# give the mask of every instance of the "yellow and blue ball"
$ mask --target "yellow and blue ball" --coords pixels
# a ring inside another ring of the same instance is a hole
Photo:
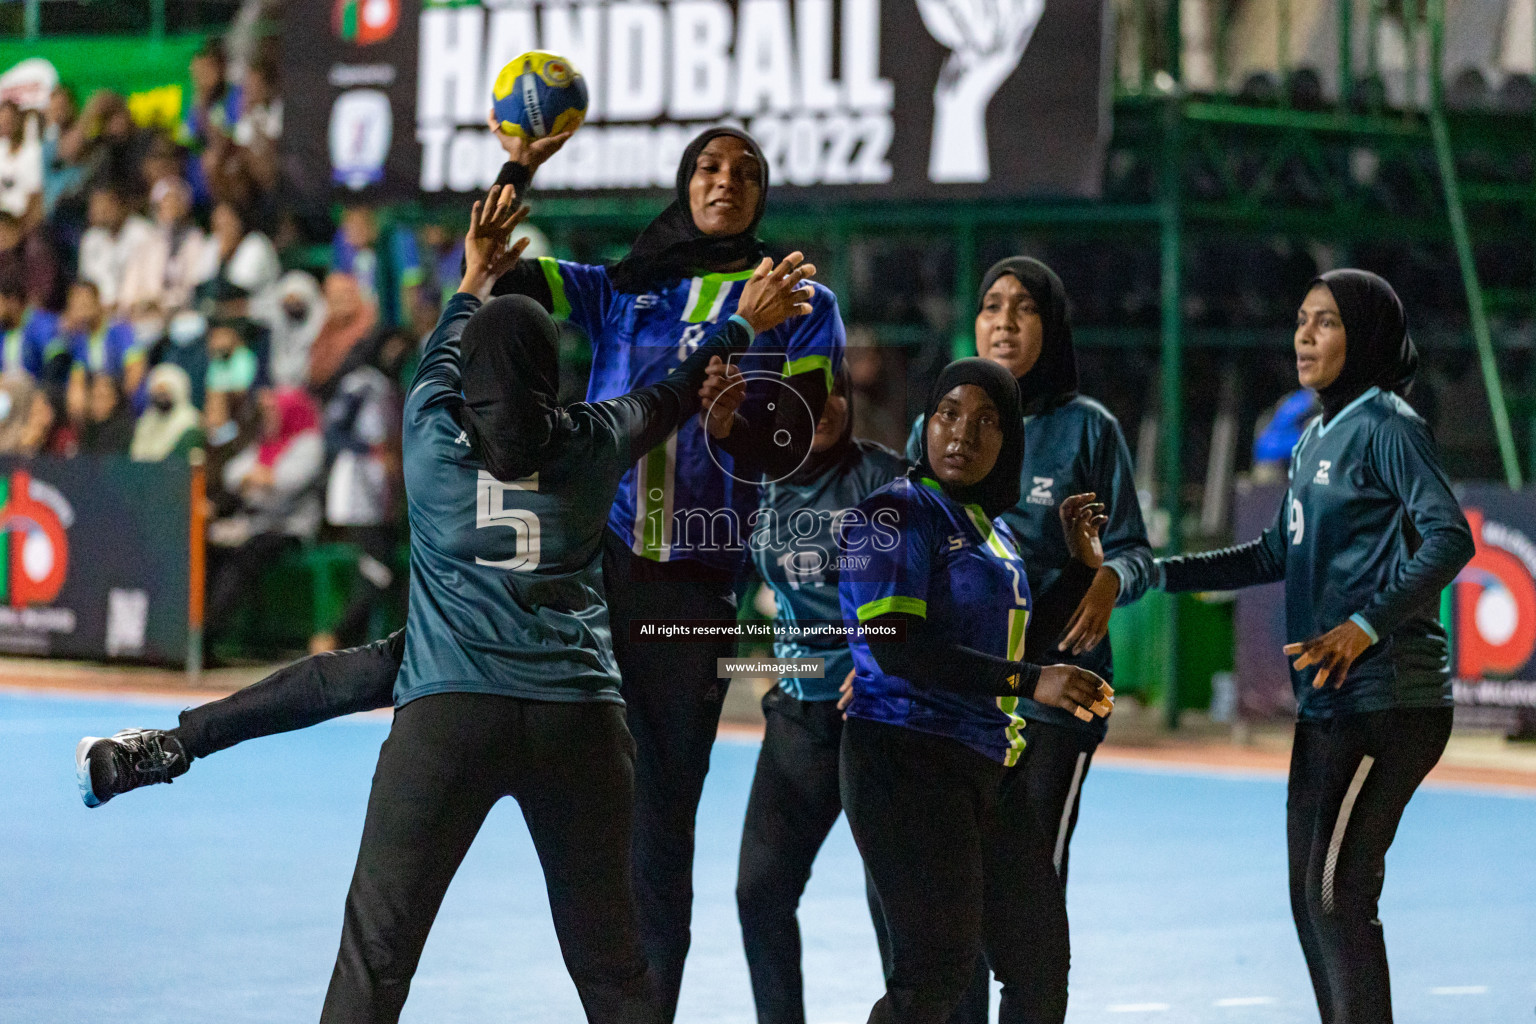
[[[530,51],[515,58],[500,71],[493,86],[493,105],[500,131],[508,135],[534,140],[576,129],[583,121],[588,105],[588,91],[584,76],[564,57],[545,51]]]

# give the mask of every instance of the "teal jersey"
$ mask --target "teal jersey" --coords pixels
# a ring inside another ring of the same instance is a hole
[[[1109,521],[1101,531],[1106,566],[1116,572],[1121,581],[1119,606],[1138,600],[1152,579],[1153,559],[1137,495],[1132,459],[1116,418],[1100,403],[1084,396],[1076,396],[1044,412],[1024,417],[1025,456],[1021,472],[1020,501],[1000,515],[1013,531],[1034,595],[1048,594],[1072,559],[1059,518],[1060,501],[1072,494],[1094,492],[1104,504]],[[1112,649],[1108,636],[1093,649],[1077,657],[1057,650],[1054,642],[1045,643],[1038,664],[1073,664],[1092,671],[1109,682],[1113,679]],[[1063,709],[1024,699],[1021,703],[1023,716],[1104,737],[1108,722],[1100,717],[1086,724]],[[923,422],[920,417],[914,424],[907,451],[914,459]]]
[[[867,497],[840,529],[841,554],[846,563],[839,580],[839,594],[844,620],[861,623],[892,612],[921,617],[953,643],[996,658],[1022,661],[1032,606],[1030,588],[1008,526],[1000,519],[988,521],[979,506],[955,503],[932,479],[917,483],[904,476]],[[1015,765],[1026,744],[1019,697],[991,697],[920,685],[883,671],[864,640],[856,639],[849,644],[856,672],[847,715],[952,738],[1005,765]]]
[[[425,348],[404,408],[403,453],[410,528],[410,593],[404,659],[394,690],[397,708],[421,696],[444,692],[486,693],[540,700],[621,702],[601,573],[601,538],[617,485],[637,457],[697,411],[697,392],[707,359],[746,347],[748,331],[734,322],[665,380],[614,399],[566,407],[548,458],[535,475],[507,483],[485,471],[457,417],[462,401],[459,338],[480,301],[458,293],[449,302]]]
[[[757,572],[774,594],[780,622],[843,621],[838,589],[840,564],[836,528],[865,497],[903,474],[906,464],[898,454],[873,442],[854,439],[845,457],[809,482],[781,481],[765,485],[748,546]],[[804,701],[836,700],[841,682],[853,666],[846,638],[781,639],[775,642],[774,657],[781,659],[824,658],[824,678],[783,677],[778,685],[791,696]]]
[[[1285,580],[1287,642],[1307,640],[1353,619],[1375,642],[1352,666],[1341,687],[1312,688],[1316,667],[1290,671],[1300,718],[1316,718],[1389,709],[1452,706],[1449,643],[1438,615],[1440,594],[1475,553],[1470,530],[1440,465],[1428,427],[1402,398],[1373,387],[1337,414],[1325,427],[1317,418],[1305,429],[1292,454],[1288,489],[1274,524],[1257,540],[1225,550],[1160,561],[1157,566],[1167,590],[1220,590]]]

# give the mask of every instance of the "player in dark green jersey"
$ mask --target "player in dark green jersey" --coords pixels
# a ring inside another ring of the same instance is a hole
[[[1415,375],[1417,357],[1400,300],[1386,281],[1363,270],[1327,272],[1312,283],[1300,307],[1294,338],[1299,382],[1317,393],[1324,412],[1307,427],[1292,454],[1288,489],[1273,525],[1254,541],[1224,550],[1157,561],[1160,584],[1169,591],[1227,590],[1284,580],[1292,683],[1298,706],[1290,772],[1287,825],[1292,910],[1324,1024],[1387,1024],[1392,1020],[1388,964],[1377,904],[1384,878],[1384,858],[1409,799],[1442,754],[1453,717],[1448,639],[1438,617],[1439,595],[1475,553],[1471,533],[1440,464],[1429,429],[1403,398]]]

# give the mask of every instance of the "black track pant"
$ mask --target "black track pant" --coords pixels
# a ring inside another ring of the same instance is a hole
[[[1031,827],[999,829],[994,813],[1005,771],[1001,765],[953,740],[860,719],[850,719],[844,725],[841,767],[843,805],[879,900],[889,937],[891,958],[886,995],[875,1004],[869,1021],[908,1024],[944,1024],[959,1003],[982,951],[1003,985],[1000,1022],[1018,1024],[1028,1020],[1023,987],[1033,982],[1032,956],[1024,923],[1033,911],[1032,896],[1044,882],[1035,876],[1050,861],[1034,846],[1046,843]]]
[[[1442,754],[1452,729],[1452,708],[1392,710],[1339,716],[1328,720],[1301,720],[1296,725],[1289,780],[1287,825],[1291,906],[1324,1024],[1390,1024],[1392,1017],[1387,954],[1377,908],[1384,878],[1384,859],[1409,799]]]
[[[751,789],[741,843],[736,898],[759,1024],[805,1024],[801,938],[796,913],[816,856],[840,814],[839,751],[843,721],[835,701],[806,702],[793,697],[776,687],[764,697],[765,733]]]
[[[653,972],[664,1020],[670,1021],[675,1013],[690,936],[696,815],[728,683],[717,678],[717,659],[733,655],[733,641],[631,643],[628,626],[633,619],[736,619],[736,606],[729,576],[694,563],[656,563],[635,556],[617,534],[605,532],[604,575],[616,658],[620,672],[630,731],[637,747],[633,850],[634,884],[642,943]]]
[[[1066,1017],[1070,943],[1065,893],[1070,843],[1077,822],[1081,791],[1098,739],[1093,733],[1031,719],[1026,730],[1026,749],[1018,765],[1009,770],[1000,792],[996,814],[1000,829],[1026,829],[1047,839],[1047,844],[1031,844],[1031,849],[1050,857],[1050,871],[1038,870],[1031,875],[1042,883],[1040,890],[1030,895],[1033,911],[1023,926],[1034,954],[1031,963],[1034,979],[1024,986],[1020,996],[1026,1011],[1022,1019],[1035,1024],[1060,1024]],[[990,974],[983,957],[979,962],[965,996],[951,1019],[951,1024],[987,1024]]]
[[[250,739],[305,728],[347,714],[390,707],[393,703],[393,687],[404,653],[404,628],[381,640],[352,650],[332,652],[302,659],[233,694],[180,713],[180,726],[172,732],[190,757],[202,757]]]
[[[656,1024],[658,1017],[635,927],[630,877],[630,809],[633,791],[633,749],[619,705],[603,702],[544,702],[480,694],[451,693],[421,697],[398,711],[376,768],[356,869],[347,898],[340,949],[321,1018],[323,1024],[371,1024],[398,1021],[426,938],[449,884],[492,806],[505,795],[517,799],[540,859],[561,951],[590,1023]]]

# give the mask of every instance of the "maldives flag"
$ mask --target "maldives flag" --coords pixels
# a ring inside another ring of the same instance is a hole
[[[333,12],[333,28],[339,38],[360,45],[366,45],[381,42],[389,38],[396,29],[399,19],[399,0],[336,0]]]

